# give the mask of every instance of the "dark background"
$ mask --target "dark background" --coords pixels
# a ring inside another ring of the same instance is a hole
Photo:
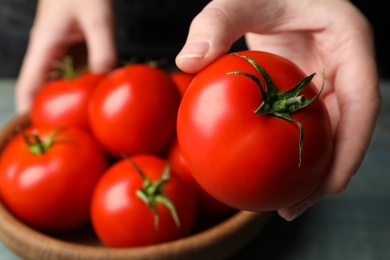
[[[385,8],[384,5],[385,1],[375,0],[368,1],[364,0],[353,0],[352,2],[364,13],[371,22],[374,30],[375,41],[375,45],[377,56],[377,63],[379,67],[379,73],[382,78],[390,79],[390,40],[387,34],[389,31],[388,27],[389,25],[388,12],[388,8]]]
[[[171,15],[165,16],[156,16],[164,8],[168,8],[172,11],[177,9],[182,10],[184,15],[175,16],[175,30],[180,32],[176,34],[178,38],[169,38],[177,42],[168,52],[171,57],[171,62],[184,43],[187,30],[193,16],[197,14],[209,0],[186,1],[168,0],[164,0],[164,4],[159,0],[128,0],[126,1],[114,1],[116,11],[121,10],[125,10],[126,5],[137,6],[136,11],[125,15],[117,15],[116,19],[119,24],[123,22],[124,18],[135,17],[132,22],[128,23],[127,27],[117,27],[117,39],[130,37],[136,40],[125,46],[118,44],[118,55],[122,58],[127,58],[132,55],[131,51],[138,53],[142,53],[146,50],[160,50],[166,52],[172,46],[167,37],[163,36],[170,32],[166,28],[172,28],[172,20],[167,18],[172,17]],[[0,0],[0,78],[16,78],[19,72],[20,67],[25,51],[27,45],[29,32],[35,15],[36,1],[30,0]],[[390,40],[386,37],[385,20],[386,15],[383,1],[375,0],[368,1],[364,0],[355,0],[351,2],[356,4],[369,19],[373,25],[375,36],[375,45],[377,53],[377,61],[379,68],[379,73],[382,78],[390,78],[390,54],[388,46],[390,46]],[[142,24],[148,23],[146,26],[151,30],[155,29],[155,33],[148,35],[153,35],[159,39],[159,46],[151,46],[144,44],[148,39],[143,39],[141,34],[125,35],[129,28],[133,31],[137,31],[136,25],[141,13],[148,9],[148,19],[144,20]],[[157,51],[145,58],[153,58],[158,59],[162,54]],[[157,5],[161,5],[156,8],[151,8]],[[157,22],[151,18],[158,19]]]

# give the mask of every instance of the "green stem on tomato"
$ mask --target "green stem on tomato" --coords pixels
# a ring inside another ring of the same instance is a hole
[[[158,230],[159,222],[159,216],[156,207],[157,203],[161,203],[168,209],[174,220],[177,227],[180,227],[180,223],[178,215],[175,207],[171,200],[164,194],[163,189],[165,183],[169,180],[170,166],[168,163],[165,167],[161,177],[158,181],[154,182],[150,181],[139,167],[131,158],[127,158],[133,166],[137,172],[143,179],[143,185],[136,193],[137,197],[144,201],[146,205],[150,208],[154,216],[155,229]]]
[[[35,155],[41,155],[47,152],[50,148],[54,142],[54,140],[58,131],[56,130],[51,132],[49,136],[46,140],[42,140],[37,131],[35,129],[31,134],[25,133],[23,133],[23,137],[25,141],[28,146],[31,153]]]
[[[320,95],[324,87],[324,79],[321,88],[318,94],[309,100],[304,95],[300,95],[303,90],[308,86],[315,74],[314,73],[304,78],[292,89],[285,91],[281,91],[276,87],[269,74],[254,60],[247,56],[242,56],[235,54],[233,54],[245,59],[258,71],[263,78],[265,83],[265,90],[261,81],[257,76],[246,72],[238,71],[227,72],[228,75],[243,75],[253,80],[257,85],[260,91],[263,100],[259,107],[253,112],[256,114],[270,114],[294,123],[299,127],[299,167],[302,161],[302,156],[304,136],[304,129],[301,123],[293,119],[291,115],[297,111],[313,103]]]
[[[87,70],[86,66],[75,69],[77,68],[75,68],[73,60],[71,56],[65,56],[62,61],[55,61],[53,65],[54,69],[54,70],[50,72],[48,76],[50,79],[54,79],[61,78],[66,80],[70,80],[74,79],[78,77]]]

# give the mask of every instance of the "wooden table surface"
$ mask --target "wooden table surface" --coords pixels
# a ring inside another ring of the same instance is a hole
[[[347,190],[339,197],[326,197],[300,217],[292,222],[286,222],[275,214],[266,227],[255,239],[232,259],[301,260],[390,260],[390,111],[390,81],[385,80],[381,82],[382,100],[382,108],[380,116],[370,148],[358,173],[352,180]],[[14,80],[0,79],[0,126],[14,115],[14,101],[13,96]],[[13,260],[20,259],[9,250],[0,241],[0,260]]]

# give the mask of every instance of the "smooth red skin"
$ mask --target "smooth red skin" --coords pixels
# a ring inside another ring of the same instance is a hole
[[[180,222],[180,227],[176,226],[171,214],[164,205],[158,203],[156,208],[159,216],[159,223],[158,230],[155,229],[154,216],[151,210],[141,199],[136,196],[136,191],[142,187],[143,181],[130,162],[126,159],[122,159],[108,169],[99,182],[93,195],[91,210],[91,218],[94,230],[101,241],[106,245],[110,247],[132,247],[149,245],[177,239],[186,235],[190,232],[195,223],[197,211],[197,204],[195,192],[190,186],[173,171],[171,170],[169,179],[165,184],[163,189],[164,193],[172,202],[175,205]],[[137,164],[149,179],[153,181],[160,179],[167,162],[159,157],[144,154],[131,157],[136,164]]]
[[[178,115],[178,139],[181,149],[194,177],[206,191],[219,200],[235,208],[253,211],[269,211],[285,207],[297,202],[309,194],[321,183],[329,167],[332,151],[332,139],[329,115],[321,99],[319,99],[304,109],[294,113],[292,117],[302,123],[305,131],[303,147],[302,163],[299,168],[299,131],[296,124],[270,115],[257,115],[253,112],[262,102],[260,92],[253,80],[241,75],[225,75],[229,71],[245,71],[261,77],[257,71],[244,59],[234,55],[226,55],[207,67],[194,78],[182,100]],[[290,89],[306,76],[297,66],[278,56],[261,52],[246,51],[239,54],[249,56],[257,61],[269,74],[278,88],[282,90]],[[312,82],[304,92],[309,99],[318,92]]]
[[[89,100],[97,84],[104,78],[104,74],[86,73],[72,80],[58,79],[47,82],[38,92],[34,98],[30,114],[31,121],[34,126],[78,126],[89,130],[88,111]]]
[[[177,173],[181,175],[189,184],[189,185],[193,186],[197,193],[198,201],[199,213],[208,216],[222,216],[236,211],[237,210],[217,200],[205,191],[197,182],[194,178],[181,152],[176,138],[172,143],[167,155],[167,158],[170,163],[173,170]]]
[[[160,69],[149,66],[145,64],[135,64],[126,66],[115,70],[106,76],[106,77],[98,86],[91,99],[89,110],[89,118],[91,129],[97,139],[110,154],[117,156],[124,154],[131,155],[139,153],[146,153],[159,154],[167,147],[175,132],[177,113],[180,100],[180,96],[176,88],[169,75]]]
[[[171,78],[175,84],[178,89],[181,96],[182,97],[195,75],[196,74],[192,74],[186,73],[182,71],[176,71],[171,74]]]
[[[12,213],[21,220],[34,228],[45,231],[60,231],[75,228],[89,221],[89,212],[90,202],[93,190],[98,180],[107,167],[107,159],[95,140],[83,128],[62,128],[57,135],[59,140],[43,155],[35,155],[31,154],[21,134],[14,137],[7,145],[2,154],[0,164],[0,183],[1,199]],[[37,129],[43,140],[54,128],[41,127],[39,128],[31,128],[25,131],[31,133],[32,129]]]

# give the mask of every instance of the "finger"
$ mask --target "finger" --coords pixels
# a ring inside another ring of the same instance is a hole
[[[203,9],[194,19],[190,27],[189,34],[185,45],[176,58],[176,64],[180,69],[189,73],[194,73],[198,71],[221,55],[226,53],[234,42],[243,35],[243,29],[246,23],[247,4],[243,2],[227,0],[214,0]]]
[[[68,29],[68,24],[70,24],[70,18],[64,2],[55,3],[49,0],[45,1],[43,0],[38,2],[36,17],[31,31],[26,53],[24,57],[22,65],[15,88],[15,97],[16,113],[21,114],[29,111],[32,103],[33,98],[38,90],[46,80],[48,72],[53,68],[53,62],[62,58],[68,45],[73,39],[67,35]]]
[[[293,220],[302,214],[310,207],[318,202],[326,193],[322,188],[323,187],[319,187],[305,199],[291,206],[284,208],[278,210],[278,214],[283,218],[288,221],[292,221]]]
[[[315,16],[310,10],[314,7],[311,1],[300,2],[300,6],[294,2],[288,1],[246,0],[248,1],[226,0],[214,0],[209,3],[192,21],[186,43],[176,58],[176,64],[183,71],[191,73],[195,73],[207,65],[221,55],[226,53],[234,42],[246,33],[251,32],[259,34],[272,34],[289,31],[312,30],[318,30],[324,27],[327,21],[326,14],[320,7]],[[256,46],[256,49],[262,48],[262,46]]]
[[[53,68],[53,61],[58,59],[63,56],[64,50],[64,46],[50,37],[46,39],[40,38],[40,33],[32,33],[31,37],[16,84],[15,89],[15,97],[16,113],[20,114],[25,113],[30,110],[33,98],[38,90],[46,80],[48,73]]]
[[[353,175],[357,172],[364,158],[371,140],[380,108],[380,94],[373,44],[369,24],[362,17],[357,15],[352,22],[350,18],[346,23],[354,24],[355,28],[342,32],[346,39],[355,39],[352,41],[347,41],[340,45],[334,56],[335,65],[338,69],[335,78],[335,99],[339,107],[339,118],[338,123],[335,127],[334,140],[334,148],[333,161],[328,175],[323,184],[324,191],[334,195],[339,195],[344,191]],[[332,113],[331,108],[328,109]]]
[[[363,160],[371,140],[375,125],[379,109],[380,103],[379,96],[373,96],[373,93],[366,93],[366,100],[353,100],[340,106],[340,117],[334,138],[334,144],[333,161],[328,175],[323,184],[324,189],[329,193],[335,195],[341,194],[346,188],[351,179],[357,172]],[[373,105],[367,105],[367,100],[370,100]],[[366,87],[374,83],[367,83]],[[358,91],[358,87],[356,86],[356,91]],[[364,91],[359,93],[363,95]],[[345,82],[344,84],[349,84]]]
[[[106,72],[112,69],[116,64],[116,55],[114,37],[113,13],[111,3],[110,1],[104,0],[102,1],[94,1],[94,12],[83,12],[79,13],[80,25],[83,31],[88,51],[88,64],[91,71],[100,72]]]

